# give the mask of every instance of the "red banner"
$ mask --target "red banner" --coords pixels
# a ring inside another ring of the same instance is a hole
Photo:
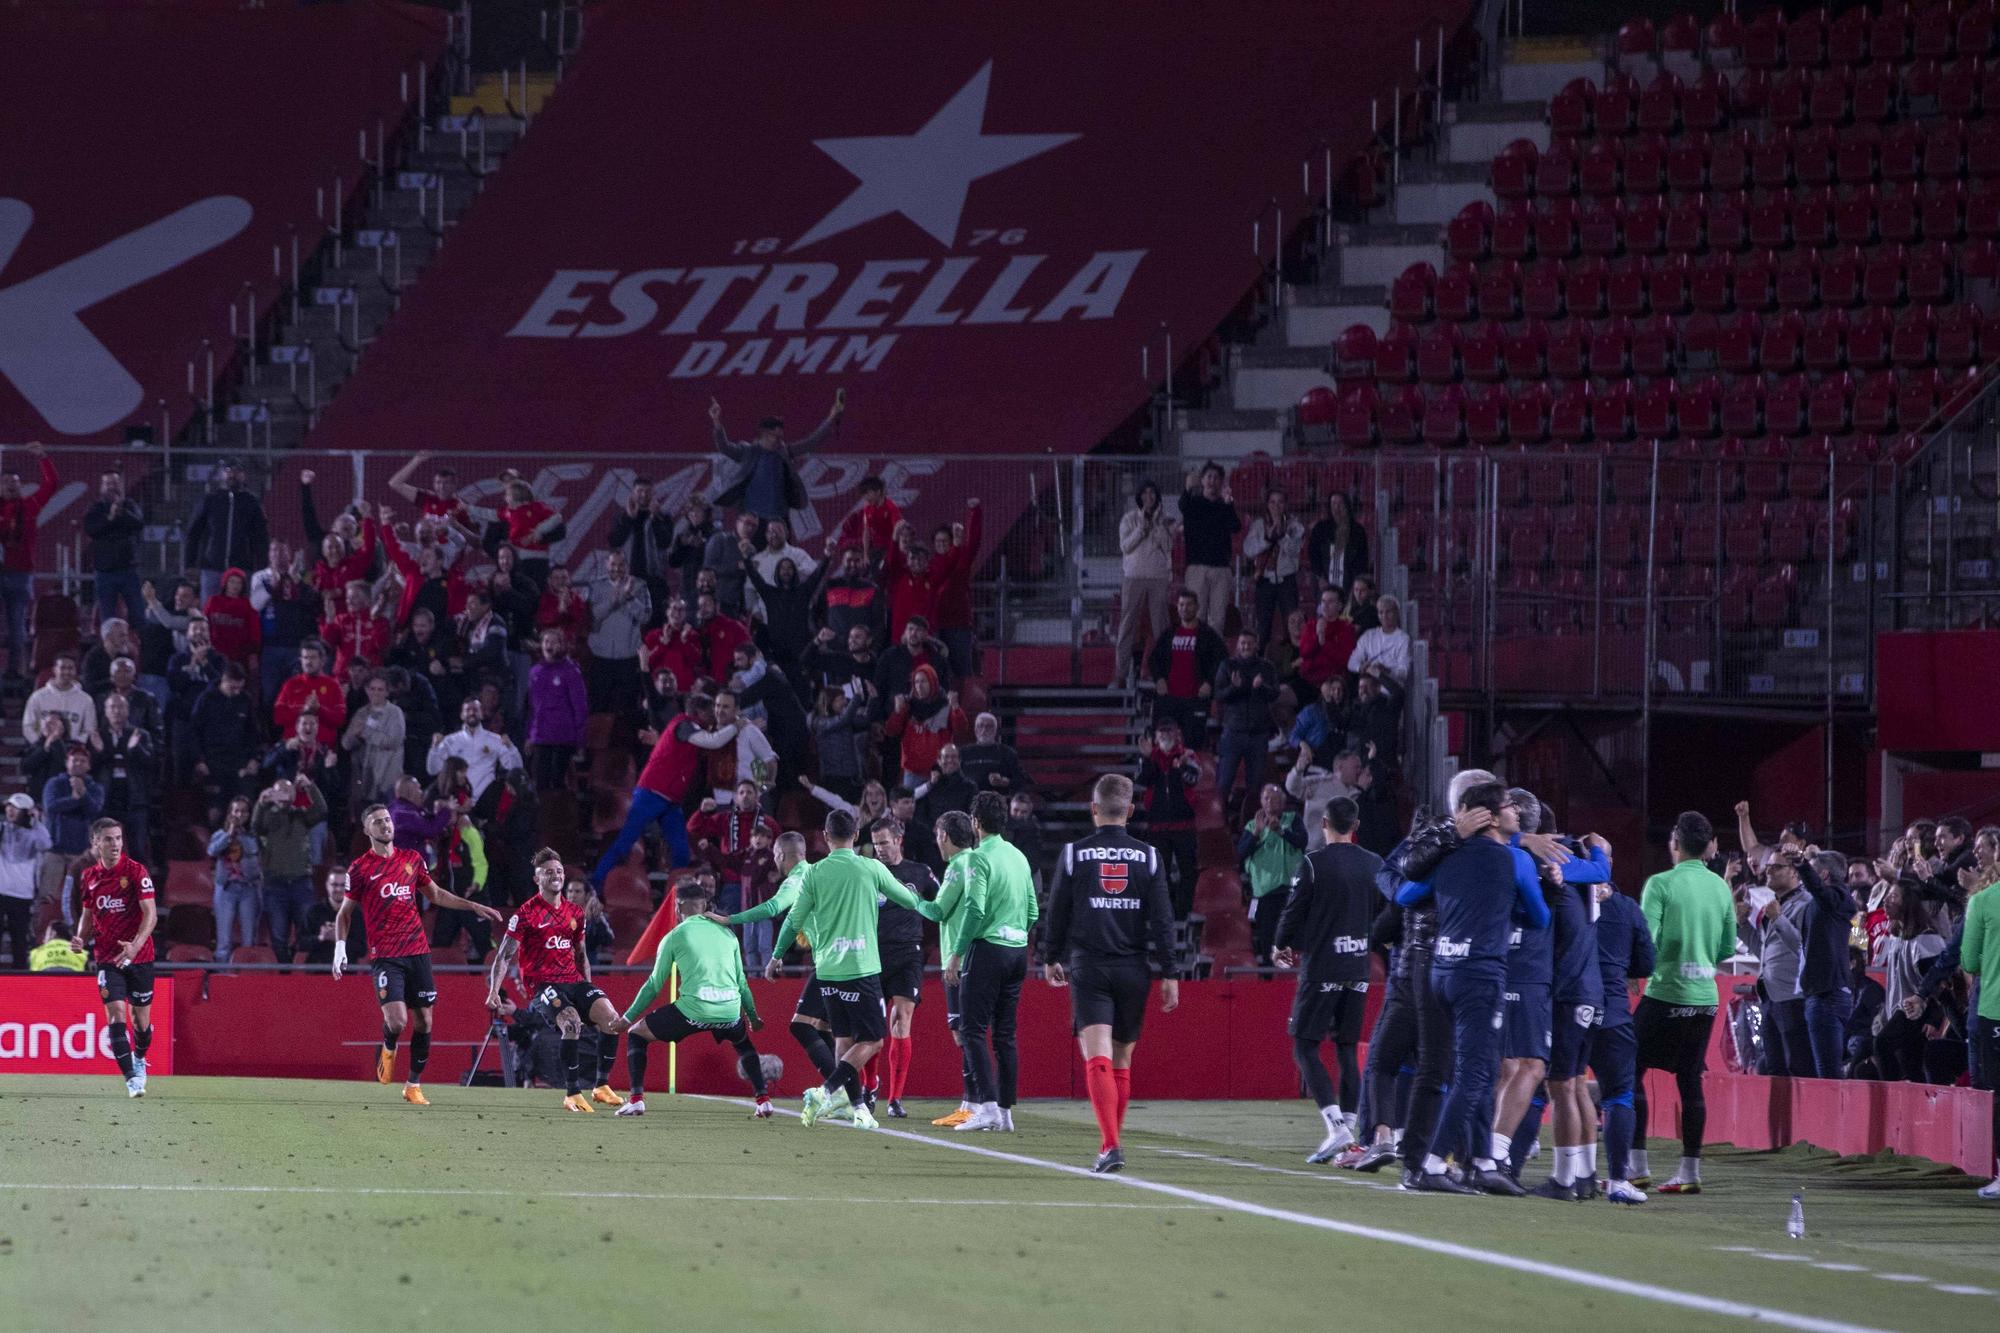
[[[0,1074],[115,1074],[103,1004],[93,975],[59,976],[0,976]],[[149,1073],[174,1073],[174,980],[163,975],[157,979],[151,1014],[155,1035],[148,1056]]]
[[[1151,342],[1153,376],[1163,372],[1164,332],[1182,352],[1206,338],[1255,280],[1251,217],[1264,205],[1299,220],[1301,163],[1330,143],[1336,165],[1366,140],[1370,99],[1409,79],[1414,41],[1455,25],[1467,0],[1423,0],[1391,6],[1250,0],[1219,16],[1207,5],[942,7],[890,0],[835,6],[639,2],[594,9],[584,49],[558,94],[325,416],[324,447],[708,453],[708,402],[720,399],[732,438],[746,438],[764,413],[783,413],[795,438],[819,422],[841,385],[850,399],[840,450],[970,454],[1067,453],[1092,448],[1146,400],[1139,353]]]
[[[359,183],[359,135],[383,125],[391,137],[404,110],[401,77],[442,51],[444,15],[436,9],[372,0],[368,3],[267,9],[69,5],[0,8],[0,144],[7,145],[0,183],[0,440],[115,440],[128,424],[156,422],[162,397],[176,422],[188,416],[187,364],[209,339],[223,371],[234,353],[235,330],[249,317],[249,296],[264,313],[281,284],[274,249],[288,272],[291,235],[309,258],[332,214],[336,179],[349,192]]]

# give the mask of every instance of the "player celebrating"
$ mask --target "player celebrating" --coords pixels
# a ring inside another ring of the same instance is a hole
[[[884,898],[913,911],[922,903],[881,864],[854,853],[857,824],[851,813],[835,808],[825,817],[824,832],[831,851],[806,872],[795,902],[776,932],[781,941],[803,932],[814,952],[814,986],[835,1039],[835,1063],[823,1086],[805,1089],[802,1122],[806,1126],[851,1107],[854,1123],[866,1129],[878,1124],[863,1102],[859,1070],[880,1050],[887,1027],[881,988],[877,901]],[[780,960],[776,952],[766,967],[766,978],[775,978]]]
[[[421,1089],[421,1077],[428,1060],[433,1007],[437,992],[431,969],[428,938],[416,899],[420,894],[439,907],[472,912],[498,925],[503,919],[495,909],[446,891],[432,880],[418,851],[394,847],[394,825],[387,805],[374,804],[363,813],[362,826],[371,847],[348,865],[350,888],[336,915],[332,974],[337,980],[347,970],[346,943],[355,902],[360,901],[377,996],[383,1014],[383,1042],[375,1068],[378,1083],[391,1082],[396,1048],[404,1029],[411,1029],[410,1072],[401,1099],[415,1105],[429,1104]]]
[[[622,1017],[615,1019],[619,1030],[629,1031],[627,1053],[631,1095],[615,1114],[624,1117],[645,1115],[644,1084],[649,1044],[655,1041],[676,1043],[699,1032],[709,1032],[718,1044],[729,1042],[737,1051],[740,1069],[756,1093],[755,1120],[773,1116],[759,1055],[748,1033],[762,1028],[742,964],[742,950],[734,933],[705,914],[711,901],[699,877],[687,877],[675,888],[680,923],[660,941],[652,973]],[[677,999],[649,1014],[646,1007],[662,994],[675,967],[681,972]]]
[[[877,898],[883,987],[889,1008],[886,1054],[888,1081],[887,1116],[898,1119],[907,1118],[901,1102],[912,1058],[912,1027],[916,1006],[921,1000],[924,960],[923,917],[883,898]],[[903,856],[904,825],[892,815],[884,815],[871,826],[870,835],[876,859],[919,899],[935,899],[939,885],[927,866]]]
[[[71,948],[79,953],[91,945],[113,1053],[131,1098],[143,1097],[146,1090],[146,1058],[153,1032],[149,1014],[153,995],[155,949],[151,938],[157,921],[154,887],[144,866],[125,856],[122,824],[104,817],[90,825],[92,861],[81,873],[83,913]]]
[[[558,1029],[566,1083],[565,1108],[572,1112],[593,1113],[592,1101],[618,1107],[624,1101],[608,1084],[616,1059],[619,1015],[606,993],[592,983],[584,947],[583,910],[564,899],[565,867],[559,854],[547,846],[534,854],[530,864],[537,893],[524,901],[507,922],[506,931],[489,972],[488,1009],[499,1011],[501,983],[510,962],[518,955],[524,989],[532,995],[531,1009]],[[602,1034],[593,1090],[587,1100],[582,1094],[579,1061],[581,1027],[586,1018]]]
[[[1161,974],[1161,1011],[1166,1014],[1178,1006],[1178,981],[1166,975],[1173,958],[1173,919],[1166,872],[1156,849],[1124,831],[1133,804],[1131,779],[1115,774],[1100,777],[1091,794],[1092,835],[1062,847],[1051,889],[1043,958],[1050,985],[1071,988],[1073,1025],[1084,1060],[1087,1092],[1103,1138],[1093,1172],[1117,1172],[1125,1166],[1119,1139],[1130,1092],[1130,1066],[1141,1031],[1146,998],[1155,972]]]

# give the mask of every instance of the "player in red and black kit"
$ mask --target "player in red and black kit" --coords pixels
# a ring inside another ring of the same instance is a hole
[[[438,906],[476,913],[497,924],[503,919],[495,909],[451,893],[433,882],[419,852],[394,847],[394,825],[387,806],[376,804],[365,811],[361,822],[371,848],[349,864],[349,891],[335,918],[333,976],[342,977],[347,964],[345,943],[355,905],[361,905],[376,991],[383,1015],[383,1043],[376,1066],[377,1081],[386,1084],[392,1079],[396,1045],[406,1027],[411,1028],[410,1074],[401,1097],[416,1106],[429,1104],[419,1085],[429,1055],[432,1007],[438,995],[430,964],[430,943],[417,901],[420,894]]]
[[[1094,784],[1090,809],[1095,829],[1089,836],[1064,846],[1058,860],[1043,928],[1043,960],[1050,985],[1071,988],[1074,1028],[1085,1063],[1086,1088],[1103,1138],[1093,1172],[1119,1172],[1124,1165],[1119,1135],[1130,1094],[1130,1069],[1153,976],[1159,973],[1161,1013],[1178,1007],[1178,982],[1168,974],[1173,964],[1174,934],[1166,867],[1157,848],[1128,834],[1124,828],[1133,807],[1133,783],[1123,775],[1109,774]]]
[[[83,870],[81,880],[82,914],[72,948],[79,952],[90,945],[107,1022],[110,1046],[131,1098],[142,1097],[146,1090],[146,1058],[153,1032],[149,1014],[154,990],[154,946],[151,938],[157,921],[154,886],[145,867],[124,855],[124,829],[115,819],[97,819],[91,826],[92,862]]]
[[[590,978],[582,910],[564,898],[566,869],[559,854],[546,846],[531,858],[537,893],[521,904],[507,922],[506,931],[489,972],[488,1008],[499,1011],[501,986],[509,964],[518,958],[524,989],[533,997],[530,1006],[535,1015],[558,1029],[567,1085],[564,1107],[571,1112],[593,1113],[592,1101],[618,1107],[625,1100],[608,1085],[616,1064],[619,1011]],[[585,1018],[600,1032],[594,1089],[587,1100],[582,1094],[579,1063],[581,1026]]]

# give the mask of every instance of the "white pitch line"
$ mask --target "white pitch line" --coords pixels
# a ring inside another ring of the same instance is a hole
[[[1769,1251],[1750,1246],[1713,1246],[1717,1252],[1738,1253],[1770,1261],[1789,1262],[1808,1262],[1813,1269],[1871,1276],[1888,1281],[1907,1285],[1928,1284],[1936,1291],[1947,1294],[1975,1296],[1993,1296],[2000,1293],[1991,1289],[1971,1284],[1939,1282],[1927,1276],[1915,1274],[1877,1272],[1863,1265],[1843,1262],[1814,1261],[1807,1255]]]
[[[1380,1191],[1402,1193],[1400,1186],[1385,1185],[1356,1175],[1348,1176],[1337,1175],[1330,1172],[1317,1172],[1275,1166],[1187,1150],[1152,1147],[1149,1151],[1165,1156],[1204,1161],[1262,1173],[1310,1179],[1321,1182],[1358,1187]]]
[[[812,1197],[808,1196],[639,1192],[521,1191],[486,1189],[440,1189],[409,1187],[356,1187],[176,1184],[0,1182],[0,1191],[188,1193],[286,1194],[348,1196],[404,1196],[450,1198],[549,1198],[600,1201],[632,1201],[839,1204],[903,1206],[991,1206],[1162,1211],[1210,1211],[1202,1205],[994,1199]]]
[[[1121,1174],[1100,1176],[1083,1167],[882,1126],[872,1132],[932,1146],[1191,1201],[1209,1207],[1415,1249],[1703,1313],[1742,1318],[1808,1333],[1887,1333],[1887,1330],[1689,1292],[1410,1233],[1302,1213]],[[754,1104],[740,1099],[702,1095],[704,1099],[746,1107]]]

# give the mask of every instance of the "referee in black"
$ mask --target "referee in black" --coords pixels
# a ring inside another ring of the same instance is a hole
[[[1357,1055],[1370,972],[1369,937],[1380,902],[1374,881],[1382,859],[1355,844],[1360,812],[1354,800],[1342,796],[1329,802],[1322,816],[1325,844],[1300,864],[1278,922],[1276,939],[1281,964],[1298,968],[1298,982],[1289,1027],[1296,1062],[1325,1123],[1325,1138],[1307,1161],[1324,1164],[1353,1141],[1361,1089]],[[1334,1041],[1341,1076],[1338,1096],[1320,1052],[1323,1042]]]
[[[1096,1173],[1118,1172],[1124,1166],[1119,1136],[1130,1095],[1130,1069],[1153,976],[1160,975],[1161,1013],[1171,1012],[1178,1005],[1178,981],[1166,974],[1173,956],[1173,917],[1166,868],[1154,846],[1128,834],[1125,827],[1133,806],[1133,782],[1113,773],[1099,778],[1092,792],[1093,834],[1062,847],[1053,879],[1043,938],[1043,960],[1050,985],[1071,987],[1074,1028],[1085,1063],[1086,1088],[1103,1137],[1093,1169]]]

